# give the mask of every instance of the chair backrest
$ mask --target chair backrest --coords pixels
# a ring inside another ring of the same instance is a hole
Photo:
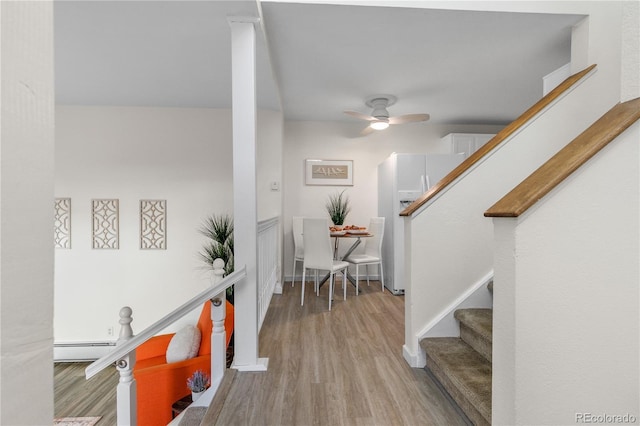
[[[364,238],[365,242],[364,253],[368,255],[381,258],[382,242],[384,233],[385,217],[374,217],[370,219],[369,232],[373,234],[373,236],[369,238]]]
[[[294,256],[297,258],[302,258],[304,254],[303,229],[303,217],[295,216],[292,219],[292,231],[294,242]]]
[[[304,246],[304,267],[312,269],[329,270],[333,267],[333,247],[332,247],[328,220],[323,218],[303,218],[303,224]]]

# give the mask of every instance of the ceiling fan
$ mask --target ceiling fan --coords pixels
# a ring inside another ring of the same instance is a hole
[[[390,95],[375,95],[365,99],[365,104],[373,109],[372,113],[368,115],[355,111],[347,110],[343,113],[370,122],[369,126],[362,130],[361,135],[366,135],[371,133],[375,130],[381,130],[386,129],[389,125],[402,124],[413,122],[428,121],[431,115],[427,114],[409,114],[392,117],[391,118],[386,108],[396,103],[397,97]]]

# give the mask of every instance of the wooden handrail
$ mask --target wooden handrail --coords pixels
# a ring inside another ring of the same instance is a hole
[[[569,77],[552,90],[516,119],[504,128],[489,141],[472,154],[419,198],[401,212],[399,216],[410,216],[414,213],[422,206],[432,199],[450,185],[498,146],[528,122],[550,104],[557,99],[582,79],[589,74],[596,68],[595,64]]]
[[[132,338],[117,346],[113,351],[90,364],[85,370],[86,379],[91,378],[105,368],[133,351],[140,345],[188,313],[200,306],[207,300],[226,290],[229,287],[246,277],[246,267],[243,267],[230,274],[217,284],[203,291]]]
[[[617,104],[572,141],[484,213],[484,217],[517,217],[528,209],[623,132],[640,118],[640,97],[626,102]]]

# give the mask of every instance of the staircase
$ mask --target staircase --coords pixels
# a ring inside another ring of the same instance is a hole
[[[492,363],[492,309],[460,309],[455,311],[454,317],[460,322],[460,337],[449,337],[427,338],[423,339],[420,344],[426,354],[426,370],[433,375],[474,425],[491,425]],[[487,288],[492,292],[492,282]]]

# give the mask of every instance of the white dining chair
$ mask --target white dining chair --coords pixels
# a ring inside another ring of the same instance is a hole
[[[303,217],[295,216],[292,219],[292,231],[294,243],[293,269],[292,282],[292,288],[295,282],[295,278],[296,266],[297,262],[303,262],[304,260],[303,230]]]
[[[370,219],[369,232],[374,236],[364,239],[364,252],[361,254],[350,254],[345,260],[356,267],[356,272],[355,276],[356,284],[356,296],[359,292],[359,266],[366,266],[367,282],[369,286],[369,271],[368,267],[371,265],[379,265],[380,279],[382,290],[384,293],[384,283],[382,259],[382,243],[384,232],[385,217],[375,217]]]
[[[334,290],[335,275],[342,270],[342,282],[346,300],[346,274],[349,263],[334,259],[328,220],[321,218],[303,218],[304,251],[303,270],[301,300],[301,307],[304,303],[306,272],[308,270],[315,270],[315,274],[314,291],[319,294],[318,282],[317,278],[319,270],[329,271],[329,310],[331,310]]]

